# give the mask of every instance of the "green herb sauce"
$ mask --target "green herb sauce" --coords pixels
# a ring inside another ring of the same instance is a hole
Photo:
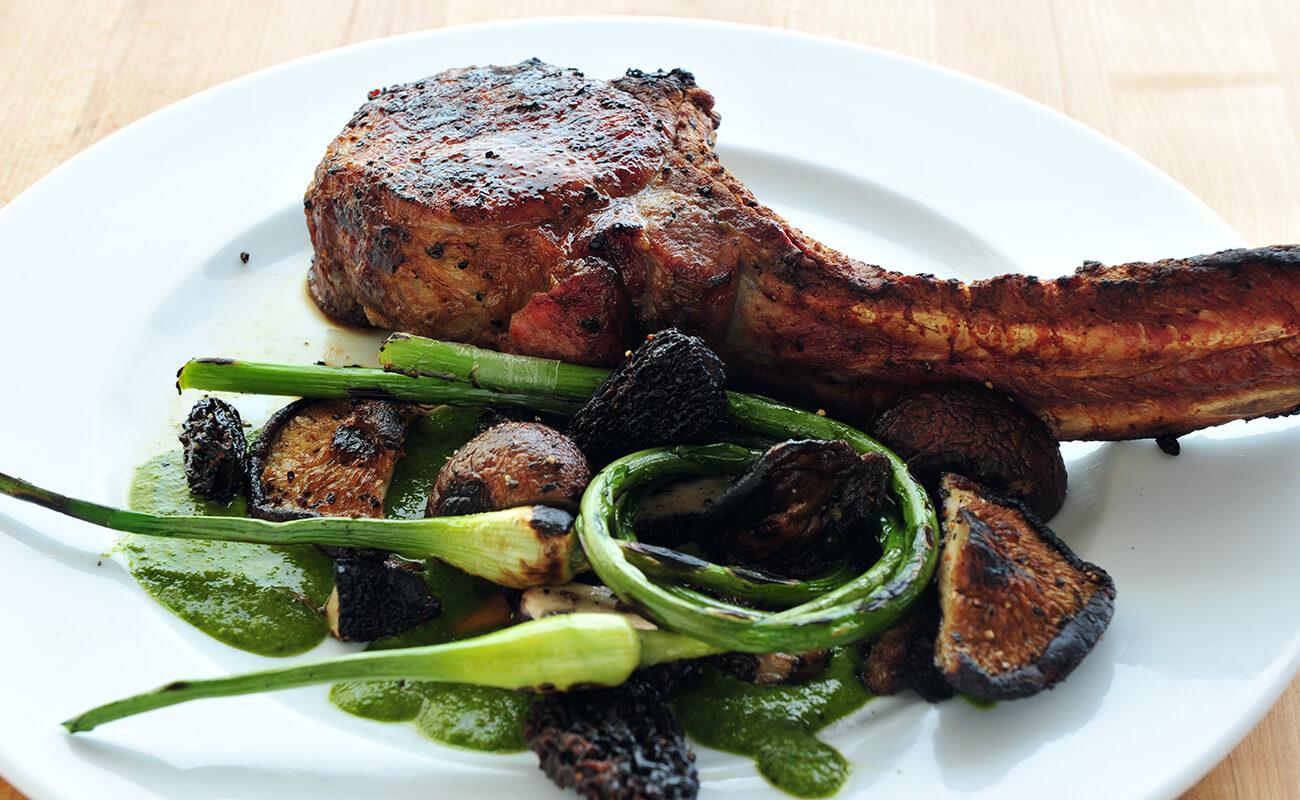
[[[330,690],[330,701],[344,711],[368,719],[390,722],[413,722],[422,735],[444,744],[491,752],[516,752],[526,749],[523,734],[525,718],[532,701],[528,695],[495,688],[437,683],[384,681],[380,682],[352,682],[336,684]]]
[[[117,544],[133,577],[153,598],[186,621],[223,643],[260,655],[286,656],[309,651],[325,638],[328,629],[320,612],[334,584],[331,561],[311,546],[275,547],[251,544],[173,540],[129,534]],[[129,506],[138,511],[174,515],[244,515],[242,500],[225,507],[210,503],[189,493],[179,450],[152,458],[135,471],[130,489]]]
[[[440,469],[456,450],[472,437],[478,418],[483,413],[480,409],[439,406],[413,423],[403,446],[405,456],[398,461],[386,496],[385,513],[387,517],[404,519],[424,517],[430,490]]]
[[[848,776],[849,764],[836,749],[816,738],[815,732],[863,706],[871,697],[856,676],[858,657],[852,649],[836,651],[825,671],[813,679],[794,685],[760,686],[743,681],[711,666],[686,685],[673,700],[673,710],[689,736],[705,746],[752,757],[761,773],[772,785],[799,797],[824,797],[836,793]]]

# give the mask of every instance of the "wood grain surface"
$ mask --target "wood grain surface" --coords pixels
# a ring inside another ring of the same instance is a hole
[[[1175,0],[1132,2],[1125,0],[899,0],[864,2],[782,2],[758,0],[484,0],[479,2],[311,0],[303,2],[135,0],[0,0],[0,178],[0,206],[66,159],[125,124],[187,95],[266,66],[348,43],[425,28],[527,16],[614,13],[705,17],[801,30],[896,50],[984,78],[1050,105],[1130,147],[1190,188],[1255,245],[1300,240],[1300,4],[1293,0]],[[1292,800],[1300,796],[1300,685],[1297,681],[1255,731],[1184,799]],[[0,800],[22,797],[0,780]]]

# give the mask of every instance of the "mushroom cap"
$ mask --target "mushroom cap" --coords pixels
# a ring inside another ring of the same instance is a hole
[[[441,612],[441,604],[432,595],[421,573],[419,564],[392,559],[381,560],[361,555],[340,557],[335,560],[335,588],[326,605],[326,616],[332,635],[343,641],[368,641],[397,634],[435,618]]]
[[[699,338],[671,328],[650,335],[626,360],[613,371],[571,421],[568,432],[593,462],[602,464],[624,454],[651,447],[707,441],[727,419],[726,372],[722,360]]]
[[[429,498],[427,516],[463,515],[526,505],[541,504],[575,508],[591,476],[586,457],[573,441],[555,429],[536,422],[506,422],[492,427],[472,439],[458,450],[440,470]]]
[[[697,537],[715,557],[727,562],[778,569],[785,574],[812,575],[848,553],[866,554],[875,548],[875,539],[868,534],[888,496],[890,469],[885,457],[875,453],[859,454],[845,441],[793,440],[772,446],[701,514],[697,522]]]
[[[1041,420],[999,394],[974,384],[946,384],[923,387],[903,394],[881,410],[872,421],[870,433],[906,461],[913,474],[933,492],[944,472],[953,472],[971,478],[999,493],[1024,502],[1044,521],[1055,515],[1065,500],[1068,478],[1058,444]]]
[[[187,483],[193,492],[209,500],[228,504],[243,488],[245,480],[245,462],[247,443],[240,414],[231,404],[217,398],[205,397],[195,402],[182,426],[179,438],[183,448],[184,467]]]

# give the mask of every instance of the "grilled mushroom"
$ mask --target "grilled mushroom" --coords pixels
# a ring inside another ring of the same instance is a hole
[[[385,497],[409,424],[416,414],[411,406],[381,400],[302,400],[291,403],[272,416],[250,449],[247,491],[251,516],[280,521],[318,516],[382,517]]]
[[[595,800],[689,800],[698,796],[699,782],[694,757],[682,729],[664,699],[663,690],[654,676],[639,672],[621,686],[607,689],[579,690],[546,695],[533,704],[524,730],[529,749],[538,755],[541,769],[560,787],[571,787],[581,796]]]
[[[427,516],[463,515],[532,504],[546,504],[575,508],[590,478],[590,471],[585,457],[572,440],[554,429],[539,423],[507,422],[486,430],[461,447],[440,470],[429,499]]]
[[[201,399],[195,403],[183,424],[179,438],[182,445],[186,479],[191,491],[209,500],[228,504],[242,489],[245,479],[246,440],[242,421],[238,411],[227,402],[211,397]]]
[[[421,573],[422,565],[392,557],[382,560],[364,555],[347,555],[335,559],[335,587],[326,604],[325,615],[332,635],[343,641],[368,641],[397,634],[435,618],[441,611],[440,603],[431,594]]]
[[[875,639],[863,645],[863,660],[858,674],[866,688],[874,694],[882,696],[891,695],[910,689],[927,701],[933,703],[952,697],[956,692],[935,666],[935,648],[940,619],[937,595],[932,591],[928,591],[913,607],[905,618]]]
[[[951,685],[966,694],[986,700],[1009,700],[1031,696],[1058,683],[1077,667],[1103,634],[1113,615],[1115,590],[1111,577],[1098,566],[1082,561],[1027,508],[1015,501],[1003,499],[961,476],[946,474],[942,480],[944,544],[937,574],[942,619],[935,651],[936,664]]]
[[[942,472],[953,472],[970,478],[995,491],[1026,503],[1041,519],[1048,520],[1060,509],[1067,492],[1067,476],[1059,446],[1041,420],[1000,395],[977,385],[954,384],[921,388],[902,395],[879,412],[873,421],[869,432],[905,460],[914,475],[933,492],[937,489]]]
[[[700,515],[696,536],[718,561],[766,567],[788,575],[810,576],[857,548],[875,544],[864,533],[887,494],[890,471],[886,458],[877,454],[859,454],[845,441],[797,440],[774,445]]]
[[[603,464],[621,455],[649,447],[703,441],[723,425],[727,415],[726,374],[722,361],[698,337],[687,335],[676,329],[667,329],[652,335],[600,385],[592,397],[572,419],[568,432],[594,463]]]

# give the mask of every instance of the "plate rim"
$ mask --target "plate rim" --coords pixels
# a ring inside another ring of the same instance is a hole
[[[429,28],[369,39],[311,53],[240,75],[177,100],[136,119],[90,144],[35,180],[0,209],[0,217],[34,202],[55,179],[122,139],[129,138],[139,130],[189,112],[191,108],[211,98],[233,92],[277,74],[349,54],[382,49],[400,41],[454,36],[466,31],[579,26],[596,24],[635,27],[641,23],[697,28],[726,29],[778,39],[806,40],[821,47],[867,52],[880,59],[899,62],[918,70],[938,73],[958,83],[993,92],[1014,103],[1025,105],[1054,118],[1115,157],[1137,168],[1214,219],[1243,246],[1244,238],[1204,201],[1146,158],[1084,123],[1044,103],[995,83],[919,57],[827,35],[750,23],[651,15],[577,15],[569,16],[525,17]],[[1195,784],[1229,754],[1273,706],[1300,669],[1300,636],[1292,640],[1289,664],[1282,666],[1269,686],[1261,692],[1248,713],[1239,716],[1211,744],[1182,760],[1183,767],[1163,782],[1156,794],[1173,796]],[[56,785],[6,752],[0,752],[0,773],[16,787],[34,797],[65,797]]]

